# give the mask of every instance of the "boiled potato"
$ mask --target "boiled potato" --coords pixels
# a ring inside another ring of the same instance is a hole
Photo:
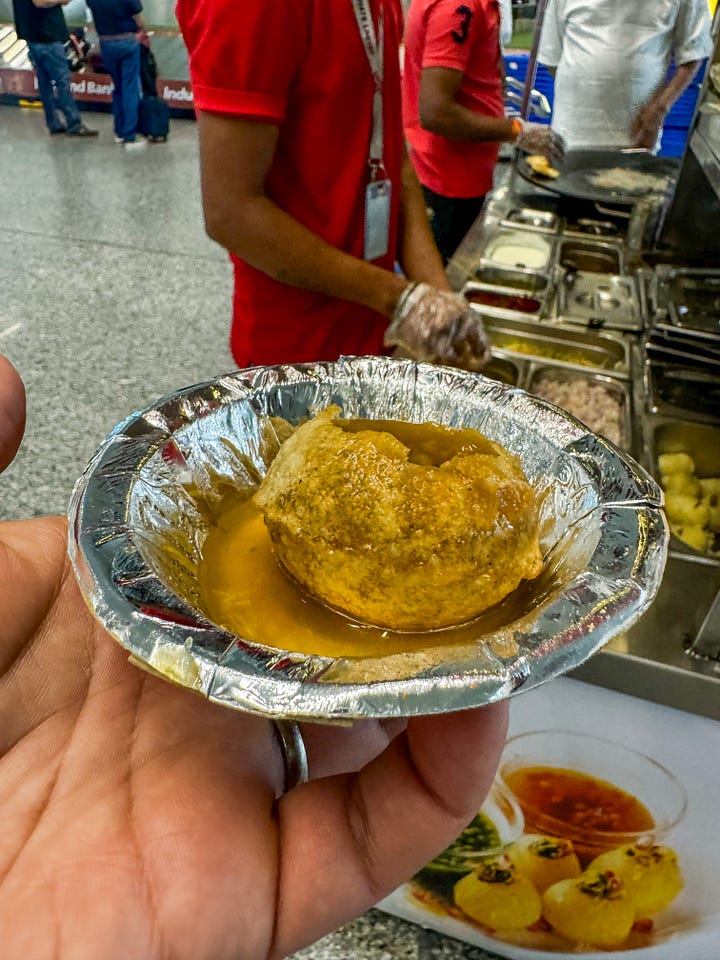
[[[684,452],[666,453],[658,455],[658,466],[661,474],[666,475],[674,473],[683,473],[694,474],[695,470],[695,463],[692,457],[688,454]]]
[[[661,483],[663,488],[667,494],[679,494],[692,496],[695,498],[699,498],[701,494],[701,485],[699,480],[693,475],[683,472],[667,474],[661,475]]]
[[[542,910],[545,920],[559,933],[575,943],[585,943],[600,947],[612,947],[622,943],[630,933],[635,919],[635,909],[625,893],[623,883],[610,871],[588,870],[579,877],[561,881],[548,888],[542,896]]]
[[[522,929],[535,923],[541,917],[541,904],[540,895],[531,882],[519,874],[512,865],[502,863],[498,860],[488,860],[480,867],[457,882],[454,888],[454,902],[468,917],[492,929],[506,930],[511,929]]]
[[[670,523],[671,532],[686,544],[694,549],[701,551],[707,551],[711,549],[714,539],[713,534],[703,527],[698,525],[687,525]]]
[[[706,526],[709,518],[709,509],[707,505],[694,497],[683,494],[667,494],[665,507],[668,519],[672,522],[686,526]]]
[[[714,494],[720,497],[720,478],[703,478],[699,480],[701,491],[703,497],[710,496]]]
[[[683,881],[676,854],[671,848],[654,845],[650,846],[627,845],[599,855],[589,866],[588,870],[612,871],[624,884],[628,900],[634,905],[636,919],[649,918],[667,907],[683,888]]]
[[[529,880],[541,894],[549,887],[558,881],[579,876],[582,871],[571,842],[567,840],[538,834],[526,834],[513,843],[507,854],[508,858],[519,874]]]
[[[706,505],[708,509],[708,516],[707,527],[714,533],[720,533],[720,496],[716,494],[711,494],[702,498],[702,503]]]

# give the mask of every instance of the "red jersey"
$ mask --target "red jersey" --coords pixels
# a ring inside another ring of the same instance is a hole
[[[421,71],[428,67],[443,67],[460,71],[463,75],[457,98],[462,105],[482,115],[500,117],[505,113],[500,66],[500,12],[498,0],[414,0],[410,7],[406,28],[403,86],[403,112],[405,132],[415,169],[422,185],[445,197],[464,198],[484,196],[490,189],[500,144],[463,142],[428,132],[419,125],[419,98]]]
[[[177,15],[187,47],[196,109],[269,122],[280,128],[277,148],[266,186],[268,196],[281,208],[334,247],[362,259],[364,244],[365,193],[369,178],[368,155],[371,136],[374,80],[350,0],[200,0],[177,0]],[[340,354],[384,354],[383,335],[388,323],[384,316],[365,307],[281,283],[234,256],[235,283],[231,350],[239,366],[336,359]],[[392,187],[388,254],[372,262],[391,271],[396,261],[402,161],[402,132],[399,57],[403,18],[400,0],[369,0],[377,29],[379,8],[384,7],[384,162]]]

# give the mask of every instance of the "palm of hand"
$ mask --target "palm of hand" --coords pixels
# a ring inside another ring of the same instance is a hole
[[[5,958],[37,956],[38,944],[54,944],[61,956],[185,957],[266,956],[270,949],[277,877],[277,836],[272,811],[278,768],[268,723],[221,709],[130,666],[124,653],[94,621],[79,593],[65,551],[66,527],[61,519],[6,524],[0,544],[0,582],[6,584],[0,615],[4,635],[0,643],[0,904]],[[22,552],[28,526],[32,526],[33,555]],[[252,881],[241,883],[243,862],[252,868]],[[250,725],[253,736],[241,736]]]

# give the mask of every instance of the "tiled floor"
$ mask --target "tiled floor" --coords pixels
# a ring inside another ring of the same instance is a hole
[[[230,312],[231,268],[224,252],[204,235],[199,194],[196,128],[192,121],[173,121],[169,142],[129,153],[114,143],[109,114],[86,113],[86,122],[101,132],[96,141],[48,137],[41,111],[0,106],[0,349],[15,363],[25,380],[28,393],[28,429],[19,456],[0,483],[0,516],[7,518],[65,511],[72,484],[102,438],[126,415],[179,387],[212,377],[235,367],[227,345]]]

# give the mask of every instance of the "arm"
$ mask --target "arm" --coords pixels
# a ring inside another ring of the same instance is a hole
[[[515,139],[511,118],[481,115],[459,103],[457,99],[463,77],[462,71],[444,67],[425,67],[421,74],[419,101],[420,123],[425,130],[457,141],[470,142],[494,142],[511,141]]]
[[[451,288],[446,276],[441,257],[434,240],[427,216],[426,205],[420,184],[407,152],[403,151],[402,183],[398,247],[399,253],[398,258],[406,276],[411,279],[428,283],[440,290],[450,290]]]
[[[694,60],[679,66],[675,74],[669,82],[660,84],[649,100],[641,106],[632,122],[630,132],[632,146],[637,147],[651,149],[655,146],[660,128],[665,117],[675,102],[691,83],[700,65],[701,60]]]
[[[200,145],[201,185],[206,228],[210,237],[226,249],[278,281],[370,307],[390,318],[401,294],[408,283],[407,279],[342,252],[324,241],[276,205],[266,194],[265,186],[277,146],[278,128],[275,124],[247,120],[201,111],[198,118]]]

